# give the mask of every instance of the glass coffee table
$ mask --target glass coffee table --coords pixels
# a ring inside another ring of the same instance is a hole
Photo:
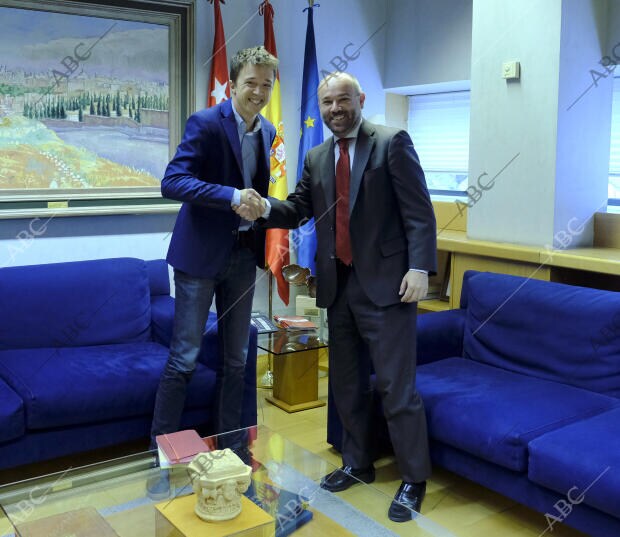
[[[381,537],[385,536],[454,537],[452,533],[418,513],[412,512],[412,520],[404,523],[392,523],[387,517],[387,511],[392,499],[373,486],[361,483],[342,493],[333,494],[319,488],[320,478],[336,468],[324,460],[292,443],[263,425],[233,433],[236,442],[240,437],[248,440],[247,445],[236,451],[252,466],[252,482],[243,499],[245,516],[256,516],[256,526],[246,529],[232,528],[224,523],[209,523],[201,521],[193,512],[194,500],[192,488],[186,467],[174,467],[170,474],[171,490],[169,499],[151,500],[146,493],[147,481],[162,475],[155,452],[148,452],[7,485],[0,488],[0,506],[14,528],[16,537],[148,537],[241,536],[282,537],[291,533],[296,536]],[[187,517],[199,529],[191,533],[172,523],[170,514],[182,503],[187,506]],[[205,438],[205,452],[217,445],[231,445],[232,435]]]
[[[257,344],[258,348],[264,350],[273,357],[273,395],[266,397],[267,401],[290,413],[317,407],[324,406],[326,402],[318,398],[319,349],[326,348],[327,344],[315,330],[305,331],[277,330],[277,332],[259,335]]]

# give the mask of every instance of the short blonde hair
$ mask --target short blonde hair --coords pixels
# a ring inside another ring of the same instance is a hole
[[[279,61],[278,59],[267,51],[263,45],[255,47],[243,49],[237,52],[231,60],[230,67],[230,79],[235,83],[239,74],[239,73],[244,66],[249,64],[263,66],[272,68],[274,72],[274,79],[275,79]]]

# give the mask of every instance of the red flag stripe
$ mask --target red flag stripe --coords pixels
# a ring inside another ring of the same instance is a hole
[[[213,0],[214,10],[215,29],[212,53],[212,61],[207,98],[207,108],[227,99],[230,98],[229,77],[227,61],[226,46],[222,17],[221,18],[220,0]]]

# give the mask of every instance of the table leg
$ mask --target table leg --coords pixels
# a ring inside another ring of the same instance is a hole
[[[295,412],[326,405],[324,401],[318,399],[318,349],[313,349],[292,353],[273,356],[274,369],[273,395],[265,398],[271,403],[288,412]]]

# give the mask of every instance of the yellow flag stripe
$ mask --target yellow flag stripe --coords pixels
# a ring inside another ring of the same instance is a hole
[[[284,141],[284,129],[281,117],[281,104],[280,81],[276,79],[269,104],[263,110],[263,114],[276,128],[276,136],[273,142],[270,161],[271,173],[271,178],[268,192],[269,196],[279,199],[286,199],[288,192],[286,166],[286,159]]]

